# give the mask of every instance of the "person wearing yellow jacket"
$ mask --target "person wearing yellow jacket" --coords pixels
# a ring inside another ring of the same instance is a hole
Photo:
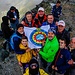
[[[39,64],[37,60],[35,58],[31,59],[31,61],[29,63],[29,68],[26,68],[26,72],[22,75],[50,75],[48,74],[44,71],[44,70],[39,68]]]
[[[33,55],[36,56],[36,52],[33,51],[35,50],[31,50],[28,46],[28,40],[26,36],[24,36],[23,38],[22,36],[21,43],[19,45],[20,50],[25,50],[25,53],[23,54],[18,54],[16,55],[20,66],[22,66],[24,71],[22,72],[25,72],[25,70],[29,65],[30,60],[31,60]]]

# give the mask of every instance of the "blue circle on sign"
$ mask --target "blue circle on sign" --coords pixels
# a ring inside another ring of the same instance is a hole
[[[43,32],[43,33],[47,35],[47,32],[42,29],[39,30],[41,31],[38,31],[37,29],[33,31],[30,35],[30,40],[34,45],[41,46],[41,43],[38,43],[34,41],[33,36],[36,35],[36,37],[36,40],[41,40],[45,37],[44,36],[43,34],[39,34],[39,33],[37,35],[36,34],[38,32]]]

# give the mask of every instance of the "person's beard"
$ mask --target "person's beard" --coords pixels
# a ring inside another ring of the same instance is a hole
[[[52,37],[48,37],[49,41],[50,40],[54,39]]]

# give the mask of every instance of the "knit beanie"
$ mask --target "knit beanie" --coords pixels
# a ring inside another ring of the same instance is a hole
[[[49,32],[53,32],[55,35],[56,33],[57,32],[53,29],[49,29],[48,32],[49,34]]]
[[[23,24],[18,24],[17,27],[17,31],[18,29],[18,28],[23,27],[24,28]]]

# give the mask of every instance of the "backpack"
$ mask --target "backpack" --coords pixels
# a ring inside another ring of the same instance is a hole
[[[10,40],[10,44],[11,50],[14,50],[14,45],[13,38],[16,37],[21,39],[20,35],[19,37],[15,32],[11,37]]]

